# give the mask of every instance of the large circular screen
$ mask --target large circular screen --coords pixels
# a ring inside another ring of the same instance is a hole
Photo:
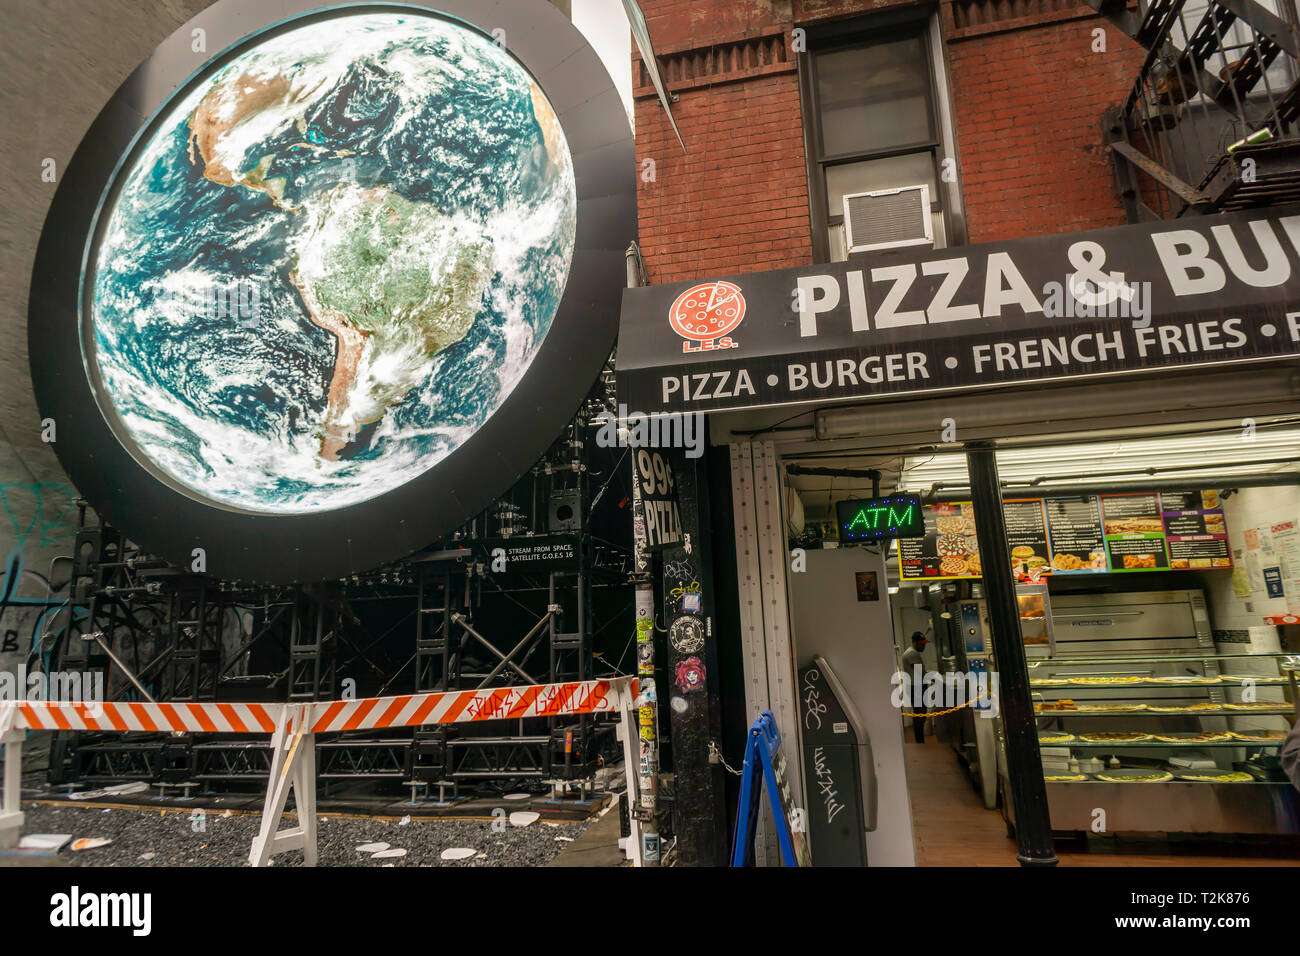
[[[101,398],[136,455],[191,493],[232,508],[281,514],[337,509],[387,492],[435,466],[492,415],[530,365],[559,307],[573,254],[576,204],[572,162],[561,126],[544,93],[511,54],[482,34],[452,21],[423,15],[359,12],[307,24],[264,40],[215,69],[164,112],[123,171],[93,256],[93,291],[81,343]]]
[[[242,582],[284,583],[340,577],[421,551],[486,509],[543,455],[583,404],[611,353],[636,221],[634,144],[621,98],[593,49],[549,0],[415,0],[320,6],[318,0],[218,0],[164,40],[111,97],[60,174],[33,268],[28,320],[31,372],[41,419],[28,424],[55,450],[71,481],[99,514],[142,547],[188,569]]]

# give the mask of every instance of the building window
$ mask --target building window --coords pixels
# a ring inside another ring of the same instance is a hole
[[[843,201],[844,195],[925,184],[929,187],[935,247],[948,246],[950,232],[945,213],[945,191],[939,188],[940,163],[943,157],[944,119],[939,113],[929,25],[922,20],[885,32],[875,28],[868,34],[857,33],[810,40],[809,52],[803,55],[801,66],[814,245],[818,261],[841,261],[847,258]]]

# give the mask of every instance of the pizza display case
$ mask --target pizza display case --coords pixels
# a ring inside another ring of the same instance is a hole
[[[1300,801],[1278,764],[1277,755],[1298,710],[1290,664],[1295,656],[1284,653],[1242,653],[1240,645],[1215,646],[1203,595],[1199,590],[1052,596],[1051,611],[1055,631],[1054,654],[1028,663],[1052,824],[1054,831],[1103,831],[1267,834],[1300,833]]]
[[[1047,583],[1019,583],[1015,587],[1022,639],[1025,647],[1026,657],[1031,660],[1043,657],[1052,657],[1055,653],[1055,638],[1050,598]]]

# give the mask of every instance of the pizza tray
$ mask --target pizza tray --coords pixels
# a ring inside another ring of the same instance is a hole
[[[1200,782],[1245,783],[1254,780],[1229,779],[1241,773],[1237,771],[1219,771],[1203,770],[1201,771],[1183,771],[1174,774],[1179,781]],[[1208,781],[1204,778],[1213,778]]]

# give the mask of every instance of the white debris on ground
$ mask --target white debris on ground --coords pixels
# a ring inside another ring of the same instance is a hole
[[[28,833],[22,836],[18,844],[20,849],[51,851],[57,851],[67,844],[72,838],[72,834],[65,833],[61,834],[55,833]]]
[[[112,841],[74,853],[64,847],[58,859],[70,866],[246,866],[250,845],[259,827],[260,815],[171,809],[107,809],[92,805],[62,806],[24,803],[24,835],[50,834],[62,839],[62,845],[75,838]],[[401,821],[358,817],[331,817],[318,819],[318,866],[536,866],[551,862],[568,845],[555,839],[557,835],[575,838],[585,830],[589,822],[549,823],[543,826],[504,826],[505,821],[405,818]],[[301,851],[292,851],[275,856],[275,866],[301,865]],[[383,847],[370,853],[362,849],[367,846]],[[281,826],[291,826],[292,815]]]

